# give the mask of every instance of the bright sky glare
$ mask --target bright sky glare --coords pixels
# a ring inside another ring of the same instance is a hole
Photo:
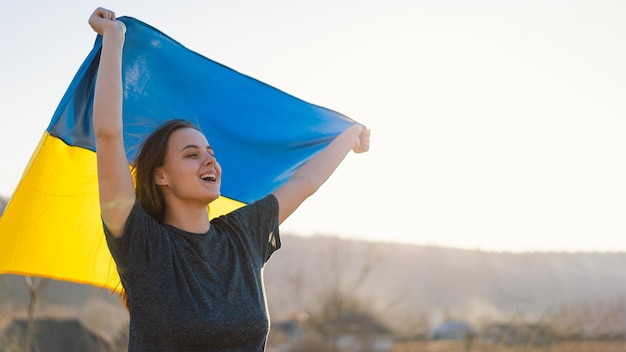
[[[193,1],[110,1],[74,0],[59,2],[28,0],[4,0],[0,4],[4,18],[0,23],[0,97],[0,195],[10,196],[72,78],[92,46],[95,35],[86,22],[94,7],[103,6],[149,23],[196,52],[310,102],[341,112],[372,128],[371,152],[360,155],[349,155],[329,181],[282,226],[282,232],[304,235],[329,234],[361,239],[496,250],[566,250],[603,251],[626,250],[626,64],[626,20],[626,1],[523,0],[519,1],[476,0],[304,1],[273,0]]]

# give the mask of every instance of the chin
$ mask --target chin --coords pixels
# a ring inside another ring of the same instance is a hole
[[[221,195],[221,193],[219,192],[215,193],[217,194],[213,194],[208,197],[209,203],[210,203],[218,199]]]

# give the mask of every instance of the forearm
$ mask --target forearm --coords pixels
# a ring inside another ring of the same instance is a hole
[[[313,193],[328,179],[345,157],[359,142],[359,136],[364,127],[360,125],[355,125],[350,127],[337,137],[324,149],[308,161],[291,177],[293,181],[299,180],[303,181],[301,186],[306,187],[309,195]]]
[[[122,80],[121,75],[122,53],[124,41],[124,33],[116,28],[112,27],[103,32],[103,40],[99,68],[95,88],[94,106],[93,110],[94,128],[96,139],[101,138],[115,138],[122,135]]]
[[[361,151],[361,137],[365,127],[359,125],[355,125],[350,127],[332,141],[333,142],[298,169],[287,182],[273,192],[279,203],[279,223],[282,223],[303,201],[314,193],[330,176],[345,157],[350,150]],[[368,145],[365,148],[370,144],[367,137],[364,142]],[[367,132],[365,137],[369,136],[369,132]]]

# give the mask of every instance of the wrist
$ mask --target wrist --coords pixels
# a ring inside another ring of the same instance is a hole
[[[360,135],[363,129],[363,126],[359,124],[355,124],[347,128],[343,133],[343,138],[344,142],[349,149],[353,149],[359,145],[360,145]]]
[[[125,38],[125,28],[124,24],[120,22],[121,23],[115,23],[112,25],[107,27],[102,33],[103,39],[114,42],[123,43]]]
[[[346,132],[357,137],[358,138],[361,133],[362,132],[364,127],[362,125],[358,124],[354,124],[346,129]]]

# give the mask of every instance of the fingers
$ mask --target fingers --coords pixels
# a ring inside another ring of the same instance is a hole
[[[94,16],[105,19],[110,20],[115,20],[115,14],[113,11],[100,7],[99,7],[93,12],[92,17]]]
[[[361,153],[366,152],[369,150],[370,144],[370,130],[363,125],[359,124],[354,126],[358,126],[359,130],[358,134],[358,138],[353,148],[351,149],[356,153]]]
[[[362,132],[359,137],[360,147],[359,145],[360,149],[359,148],[358,152],[366,152],[369,150],[370,144],[370,130],[366,128],[363,128]]]
[[[361,142],[361,147],[363,150],[365,152],[369,150],[370,142],[370,129],[365,128],[360,138]]]

